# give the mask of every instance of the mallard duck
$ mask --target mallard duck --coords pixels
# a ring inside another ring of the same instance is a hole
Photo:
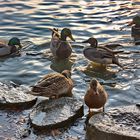
[[[3,56],[9,55],[13,53],[16,53],[20,48],[21,50],[22,46],[19,39],[15,37],[14,37],[10,39],[8,43],[8,45],[1,43],[0,44],[0,57]],[[18,49],[16,46],[17,44],[19,47]]]
[[[104,106],[108,98],[108,94],[107,93],[104,89],[96,79],[92,79],[90,83],[89,89],[87,91],[84,97],[85,104],[89,107],[89,112],[90,114],[90,110],[91,108],[98,109],[102,107],[103,107],[103,112],[104,110]]]
[[[67,96],[71,95],[71,91],[73,87],[73,83],[70,77],[71,77],[71,72],[68,70],[63,70],[61,74],[59,73],[51,73],[46,75],[39,81],[34,85],[36,86],[32,86],[31,94],[38,96],[52,97],[56,97],[57,98],[63,95],[69,95]]]
[[[72,52],[72,48],[70,43],[66,40],[68,36],[72,41],[75,41],[73,37],[70,29],[66,28],[64,28],[61,32],[61,34],[58,33],[58,30],[54,29],[52,29],[53,33],[52,32],[52,37],[51,41],[50,46],[51,51],[55,58],[62,59],[66,59],[66,58],[70,57],[70,56]]]
[[[82,42],[83,43],[89,43],[90,45],[90,46],[84,49],[83,52],[84,55],[88,60],[98,63],[107,65],[105,64],[115,64],[121,67],[122,68],[121,64],[118,62],[118,58],[114,55],[123,51],[117,51],[115,52],[108,48],[104,46],[100,47],[96,47],[98,46],[98,42],[97,39],[96,39],[92,37],[87,40]]]

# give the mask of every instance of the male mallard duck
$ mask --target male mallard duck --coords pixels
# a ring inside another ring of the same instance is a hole
[[[90,86],[86,93],[84,97],[85,104],[89,107],[89,112],[90,114],[90,109],[93,108],[98,109],[102,107],[103,107],[103,112],[104,110],[104,106],[108,98],[108,94],[107,93],[104,89],[96,79],[92,79],[90,83]]]
[[[22,46],[19,39],[15,37],[14,37],[10,39],[8,43],[8,45],[0,43],[0,57],[3,56],[4,56],[17,52],[20,48],[21,50]],[[18,49],[16,46],[17,44],[19,47]]]
[[[110,49],[106,47],[98,47],[97,49],[98,43],[96,39],[91,37],[91,38],[88,39],[88,40],[81,42],[84,43],[89,43],[90,45],[90,46],[84,49],[83,53],[86,58],[91,61],[102,64],[115,64],[121,67],[122,68],[121,64],[119,64],[118,59],[115,55],[116,54],[121,52],[123,51],[117,51],[115,52]]]
[[[53,73],[46,75],[38,82],[37,83],[36,85],[32,87],[32,91],[31,94],[39,96],[51,97],[55,96],[57,98],[62,95],[69,95],[67,96],[71,95],[71,91],[73,87],[73,83],[70,77],[71,77],[71,72],[68,70],[64,70],[61,74],[59,73]]]
[[[52,29],[53,33],[52,32],[52,37],[51,41],[50,46],[51,51],[54,56],[55,57],[59,59],[64,59],[68,58],[71,54],[72,52],[72,48],[70,43],[66,40],[68,36],[72,41],[75,41],[73,37],[72,36],[71,30],[67,28],[64,28],[61,32],[61,36],[58,32],[58,30],[54,29]]]

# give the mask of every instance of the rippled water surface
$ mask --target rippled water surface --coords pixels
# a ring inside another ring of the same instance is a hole
[[[59,72],[65,69],[72,69],[72,77],[75,85],[73,91],[74,96],[82,100],[87,89],[89,81],[93,77],[95,77],[103,84],[109,95],[109,99],[106,105],[106,109],[117,106],[133,104],[139,102],[140,98],[140,65],[139,67],[140,59],[140,46],[134,44],[133,38],[131,36],[131,28],[127,27],[122,30],[119,29],[129,22],[127,21],[131,21],[132,17],[138,13],[140,8],[140,4],[139,0],[102,0],[98,1],[86,0],[54,0],[50,1],[44,0],[1,0],[0,9],[0,15],[1,19],[0,26],[0,36],[2,41],[8,40],[10,37],[16,36],[20,38],[23,45],[25,45],[25,49],[21,52],[21,56],[4,58],[0,58],[0,81],[12,81],[18,84],[26,85],[27,86],[32,85],[45,74],[56,71]],[[93,36],[99,40],[99,44],[118,43],[124,45],[115,49],[125,50],[125,53],[119,55],[121,64],[129,68],[124,70],[114,65],[109,66],[109,71],[94,72],[89,61],[87,61],[82,54],[83,46],[80,42]],[[60,30],[65,27],[70,28],[76,41],[73,45],[73,53],[70,60],[68,61],[55,62],[52,57],[49,48],[49,44],[51,37],[51,33],[48,28],[58,27]],[[73,126],[59,137],[63,139],[70,135],[84,139],[84,124],[85,118],[80,120]],[[44,139],[46,138],[32,134],[27,139]],[[1,118],[1,123],[4,127],[5,120],[2,113]],[[15,138],[15,134],[11,132],[7,136]],[[0,127],[0,135],[3,135],[3,131]],[[87,114],[87,108],[85,105],[85,114]],[[46,139],[54,139],[48,136]],[[12,117],[14,118],[14,113]]]

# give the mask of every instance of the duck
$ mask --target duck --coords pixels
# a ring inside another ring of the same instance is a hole
[[[0,57],[5,56],[7,56],[14,53],[18,52],[22,47],[21,42],[20,44],[20,39],[16,38],[18,37],[14,37],[9,40],[8,45],[4,44],[0,42]],[[18,45],[18,47],[15,46]]]
[[[46,75],[33,86],[32,85],[31,94],[37,96],[42,96],[52,98],[58,98],[64,95],[65,96],[71,96],[72,94],[73,82],[71,78],[71,74],[70,70],[65,70],[60,73],[51,73]]]
[[[68,37],[73,41],[75,41],[73,37],[70,29],[66,28],[62,29],[61,33],[59,33],[57,29],[53,28],[55,29],[52,29],[52,37],[50,45],[50,49],[54,57],[58,59],[65,59],[69,58],[72,52],[72,48],[71,44],[67,41],[67,37]]]
[[[97,79],[93,78],[90,82],[89,87],[84,97],[84,100],[85,104],[88,106],[89,110],[89,114],[91,111],[90,109],[96,109],[103,108],[103,113],[104,111],[104,106],[107,101],[108,97],[108,94],[98,81]]]
[[[82,42],[83,43],[89,43],[90,45],[90,46],[85,48],[83,51],[84,56],[89,60],[95,62],[95,63],[99,63],[104,65],[111,64],[115,64],[122,68],[124,67],[119,63],[118,59],[115,55],[124,51],[114,51],[104,46],[102,46],[98,47],[98,43],[97,39],[96,39],[92,37],[90,38],[89,39]]]

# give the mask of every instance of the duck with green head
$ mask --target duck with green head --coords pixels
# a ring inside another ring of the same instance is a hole
[[[58,30],[54,29],[52,29],[53,32],[51,41],[50,46],[51,51],[55,58],[62,59],[64,59],[69,58],[72,52],[72,48],[70,43],[67,41],[67,37],[68,37],[73,41],[75,41],[73,37],[70,29],[66,28],[64,28],[61,32],[61,34],[59,34]]]
[[[0,43],[0,57],[9,55],[15,53],[20,49],[22,48],[22,46],[19,39],[15,37],[14,37],[10,39],[8,43],[8,45]],[[16,47],[17,44],[19,47]]]
[[[90,45],[90,46],[85,48],[83,51],[84,56],[89,60],[95,62],[95,63],[106,64],[104,65],[111,64],[115,64],[121,67],[122,68],[121,64],[118,62],[118,58],[114,55],[123,51],[117,51],[115,52],[110,49],[106,47],[96,47],[98,46],[98,42],[97,39],[96,39],[92,37],[87,40],[82,42],[83,43],[89,43]]]

